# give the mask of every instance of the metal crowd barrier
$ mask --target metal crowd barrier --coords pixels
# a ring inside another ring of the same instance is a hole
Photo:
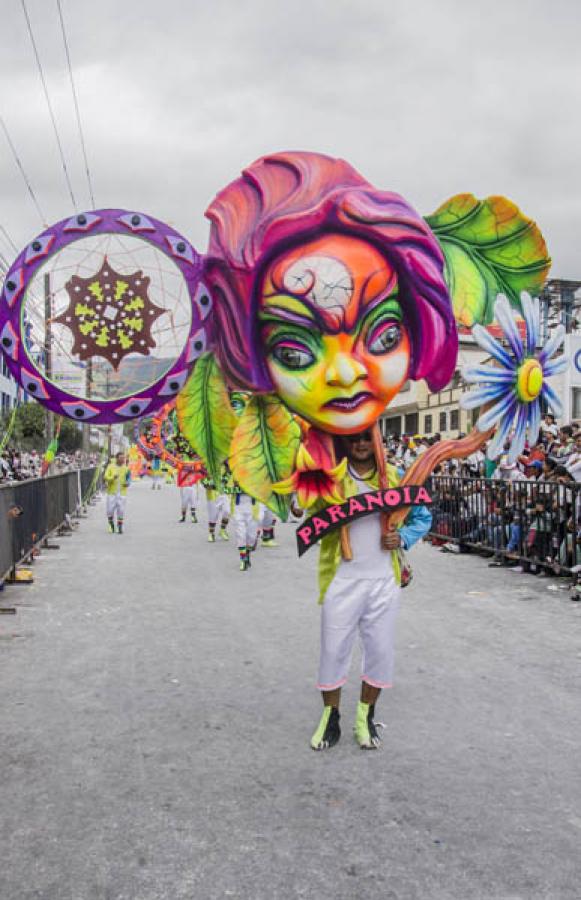
[[[445,476],[433,476],[429,484],[434,499],[432,528],[430,534],[434,542],[457,544],[460,549],[475,549],[486,553],[507,564],[521,564],[526,571],[548,570],[556,574],[569,574],[573,568],[581,564],[581,484],[563,479],[555,482],[513,481]]]
[[[0,581],[15,571],[17,565],[29,557],[33,550],[55,531],[67,523],[69,517],[79,513],[98,488],[98,469],[94,467],[0,486]],[[17,508],[23,510],[21,515],[13,515]]]

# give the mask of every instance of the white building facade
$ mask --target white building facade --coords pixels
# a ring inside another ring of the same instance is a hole
[[[549,382],[563,403],[563,415],[558,424],[565,424],[575,421],[581,421],[581,334],[577,333],[566,334],[564,348],[564,352],[568,360],[568,366],[564,373],[551,379]]]
[[[0,416],[6,416],[16,404],[18,386],[10,374],[3,354],[0,354]]]

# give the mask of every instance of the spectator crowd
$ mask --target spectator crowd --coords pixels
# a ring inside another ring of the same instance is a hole
[[[432,482],[435,504],[431,541],[445,552],[477,552],[493,558],[491,564],[508,566],[517,571],[541,575],[578,575],[581,571],[581,489],[577,486],[581,479],[581,427],[577,422],[558,427],[553,416],[548,413],[543,420],[537,443],[526,448],[516,462],[509,461],[510,439],[505,442],[503,454],[495,462],[487,459],[485,447],[463,460],[451,460],[436,468]],[[405,470],[432,444],[440,440],[439,434],[429,438],[417,435],[413,437],[391,437],[386,440],[386,452],[390,461]]]
[[[496,461],[487,460],[486,448],[477,451],[464,460],[451,460],[441,465],[434,474],[439,475],[492,478],[510,481],[514,480],[535,479],[541,476],[545,460],[549,460],[549,466],[554,465],[565,467],[575,481],[581,480],[581,425],[576,423],[558,427],[552,414],[547,414],[542,422],[538,441],[534,447],[526,447],[518,461],[512,464],[508,463],[507,454],[510,447],[510,440],[505,443],[505,453]],[[417,435],[388,436],[385,441],[387,460],[403,470],[408,469],[417,458],[431,446],[441,440],[440,433],[428,437]],[[460,432],[459,438],[466,437]]]
[[[0,484],[8,484],[40,477],[43,460],[43,454],[35,450],[27,451],[20,451],[14,448],[6,448],[0,455]],[[97,459],[96,454],[86,454],[79,450],[74,453],[58,453],[50,467],[50,474],[57,474],[90,466],[96,465]]]

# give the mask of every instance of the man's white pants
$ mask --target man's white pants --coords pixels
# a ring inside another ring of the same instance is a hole
[[[116,514],[118,519],[123,520],[124,516],[126,501],[126,497],[122,496],[119,494],[106,494],[106,512],[107,518],[113,518]]]
[[[184,513],[190,508],[193,512],[196,509],[197,491],[195,484],[190,486],[186,486],[180,487],[181,508]]]
[[[236,499],[238,499],[234,512],[234,521],[237,544],[238,548],[247,547],[253,547],[256,541],[258,523],[255,517],[255,505],[250,497],[243,495]]]
[[[261,527],[267,529],[274,527],[276,521],[276,517],[268,507],[262,505],[261,523]]]
[[[377,579],[356,579],[335,577],[326,593],[322,609],[321,626],[321,653],[317,688],[328,692],[342,686],[347,681],[353,647],[358,631],[362,642],[362,666],[361,679],[372,686],[380,688],[390,688],[393,680],[395,627],[399,606],[401,589],[392,576]]]
[[[216,500],[207,500],[207,506],[208,522],[214,524],[218,523],[229,518],[230,506],[230,498],[226,495],[222,494],[217,497]]]

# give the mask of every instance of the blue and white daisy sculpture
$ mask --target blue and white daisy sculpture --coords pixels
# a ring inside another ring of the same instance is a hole
[[[547,382],[548,378],[565,370],[568,363],[564,356],[553,359],[565,339],[565,328],[559,325],[544,347],[540,348],[540,308],[538,298],[533,299],[524,291],[521,295],[522,313],[527,328],[523,343],[509,301],[504,295],[499,295],[495,304],[495,317],[509,345],[508,350],[482,326],[476,324],[471,331],[478,345],[493,357],[496,364],[468,367],[463,372],[464,381],[480,385],[462,397],[461,404],[465,410],[485,406],[476,424],[477,431],[486,432],[497,426],[497,430],[488,448],[488,457],[493,460],[502,454],[505,442],[514,428],[507,460],[512,464],[522,452],[527,438],[531,446],[537,441],[541,418],[541,398],[545,401],[556,417],[562,414],[562,405],[557,395]]]

